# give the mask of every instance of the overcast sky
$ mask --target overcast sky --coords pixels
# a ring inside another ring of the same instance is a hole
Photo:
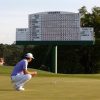
[[[7,44],[11,44],[15,41],[16,33],[16,28],[24,28],[28,27],[28,14],[36,13],[36,12],[53,11],[60,11],[75,12],[77,13],[79,8],[80,9],[82,6],[86,6],[88,11],[90,12],[93,7],[95,6],[100,7],[100,0],[0,0],[0,43]]]

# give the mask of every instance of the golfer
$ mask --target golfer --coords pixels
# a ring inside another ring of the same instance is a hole
[[[27,69],[28,63],[32,61],[32,59],[34,59],[33,55],[31,53],[27,53],[24,57],[25,58],[20,61],[15,65],[13,70],[11,74],[11,79],[15,89],[18,91],[23,91],[24,90],[23,86],[24,88],[25,83],[29,81],[32,77],[36,75],[38,73],[36,71],[32,72],[28,71]]]

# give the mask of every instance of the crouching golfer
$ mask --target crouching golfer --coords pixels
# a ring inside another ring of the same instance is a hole
[[[31,53],[27,53],[24,57],[24,59],[23,59],[15,65],[13,70],[11,74],[11,79],[15,89],[18,91],[22,91],[25,89],[23,87],[25,83],[31,79],[31,78],[37,74],[37,72],[36,71],[32,72],[29,72],[27,69],[28,63],[32,61],[32,59],[34,59],[33,55]]]

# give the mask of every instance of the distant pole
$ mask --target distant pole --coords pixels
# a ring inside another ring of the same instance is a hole
[[[57,73],[57,45],[54,45],[52,49],[52,70],[56,75]]]
[[[57,74],[57,44],[55,47],[55,74]]]

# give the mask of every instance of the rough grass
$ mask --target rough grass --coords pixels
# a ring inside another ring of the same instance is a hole
[[[25,91],[21,92],[15,91],[12,86],[10,79],[10,75],[12,68],[13,67],[9,67],[5,66],[4,67],[0,67],[0,99],[3,100],[57,100],[55,99],[60,100],[100,100],[100,74],[90,74],[86,75],[82,74],[81,75],[77,74],[71,75],[72,74],[64,75],[60,74],[56,75],[52,73],[50,73],[43,71],[38,71],[38,76],[31,79],[25,86]],[[32,70],[31,68],[30,70]]]

